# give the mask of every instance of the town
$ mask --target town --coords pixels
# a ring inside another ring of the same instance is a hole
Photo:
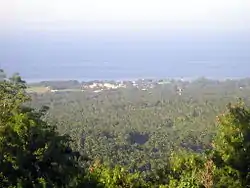
[[[80,91],[84,92],[85,91],[90,91],[96,93],[97,93],[108,90],[114,90],[122,88],[136,88],[143,91],[147,91],[147,90],[155,88],[157,86],[170,84],[177,81],[166,79],[155,80],[153,79],[138,79],[138,80],[116,81],[101,81],[95,80],[97,81],[81,82],[81,83],[75,80],[65,81],[45,81],[38,83],[29,84],[29,88],[27,89],[28,93],[44,93],[48,92],[52,93],[63,92],[69,91],[68,92]],[[183,88],[177,86],[176,90],[177,94],[181,95],[182,93]],[[181,82],[185,82],[182,80],[178,81]]]

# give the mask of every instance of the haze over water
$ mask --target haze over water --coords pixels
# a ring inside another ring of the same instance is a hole
[[[0,24],[3,29],[0,33],[0,67],[10,73],[20,72],[24,79],[31,81],[69,79],[87,80],[102,79],[113,79],[117,80],[143,78],[174,78],[178,77],[193,78],[204,76],[212,78],[239,77],[249,77],[250,49],[250,1],[223,0],[219,1],[211,0],[202,2],[197,0],[172,2],[159,0],[155,1],[123,1],[119,4],[113,0],[109,0],[104,3],[98,0],[90,2],[84,1],[75,1],[70,3],[66,1],[46,0],[33,3],[29,0],[23,0],[22,4],[15,0],[15,4],[6,1],[0,9]],[[199,9],[194,9],[195,5],[199,5]]]

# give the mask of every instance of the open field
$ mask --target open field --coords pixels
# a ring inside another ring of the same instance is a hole
[[[25,90],[29,93],[45,93],[50,91],[50,89],[46,87],[40,86],[36,86],[38,87],[29,87]]]
[[[29,93],[39,93],[54,92],[79,92],[82,90],[78,89],[64,89],[56,90],[52,90],[49,88],[42,86],[31,87],[33,86],[29,87],[25,90]]]

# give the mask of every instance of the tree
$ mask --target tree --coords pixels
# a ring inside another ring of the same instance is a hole
[[[88,176],[90,183],[91,181],[96,183],[95,185],[99,187],[108,188],[136,188],[143,188],[150,187],[149,184],[144,181],[140,173],[136,172],[132,173],[128,172],[128,170],[120,166],[116,166],[113,168],[107,167],[109,166],[99,164],[99,162],[97,159],[89,169],[89,173]]]
[[[41,119],[46,112],[46,107],[38,111],[26,106],[25,103],[30,100],[25,91],[25,84],[19,75],[14,75],[11,80],[0,80],[0,181],[2,187],[66,187],[77,178],[80,171],[77,160],[77,153],[72,151],[70,144],[71,141],[68,135],[61,136],[58,134],[55,127],[47,124],[47,123]]]
[[[213,159],[216,166],[218,170],[217,175],[220,175],[215,177],[216,182],[217,180],[219,185],[226,186],[226,182],[230,182],[231,186],[235,185],[234,187],[250,187],[250,110],[240,101],[237,105],[233,105],[229,104],[226,113],[222,114],[218,119],[218,126],[219,130],[213,144]]]
[[[171,158],[168,173],[165,175],[169,178],[169,187],[203,187],[208,188],[217,187],[219,188],[224,187],[237,188],[250,187],[250,110],[244,106],[244,105],[241,101],[236,105],[234,106],[230,104],[228,106],[227,111],[218,117],[218,131],[212,143],[212,148],[203,154],[183,153],[176,154]]]

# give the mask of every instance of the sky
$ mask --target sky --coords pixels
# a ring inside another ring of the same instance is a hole
[[[200,29],[219,32],[220,31],[250,31],[250,0],[157,0],[69,0],[10,0],[6,1],[2,0],[0,3],[0,25],[3,32],[15,32],[16,30],[47,31],[63,31],[80,32],[84,31],[96,34],[106,32],[134,32],[147,29],[150,31],[159,29],[174,30],[193,30]]]
[[[197,75],[201,76],[226,75],[248,75],[246,67],[250,62],[250,0],[7,0],[0,0],[0,66],[9,72],[19,72],[26,78],[60,78],[65,77],[69,78],[97,75],[103,77],[113,74],[117,77],[138,76],[165,76],[186,75],[190,76]],[[222,67],[227,64],[230,69],[217,71],[209,71],[206,66]],[[183,71],[176,71],[174,75],[172,70],[183,66],[185,67]],[[235,70],[237,62],[245,66],[238,66],[239,70]],[[99,66],[99,72],[95,69]]]

